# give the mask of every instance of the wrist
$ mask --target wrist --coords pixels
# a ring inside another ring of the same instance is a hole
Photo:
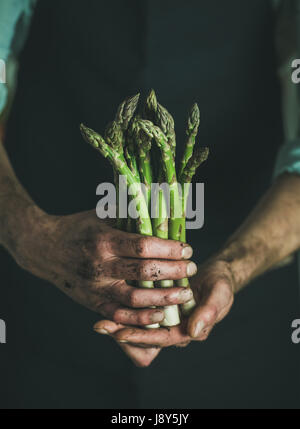
[[[239,291],[258,275],[264,271],[263,266],[264,257],[260,252],[264,252],[262,243],[255,243],[255,245],[250,245],[248,243],[238,239],[232,239],[227,242],[227,244],[213,257],[218,261],[223,263],[227,271],[231,273],[233,284],[233,289],[235,293]]]
[[[25,200],[22,198],[14,197],[9,199],[7,199],[4,205],[5,209],[1,211],[0,220],[0,244],[4,246],[17,262],[22,261],[24,249],[23,243],[26,241],[26,237],[30,235],[35,237],[42,219],[48,215],[30,200]]]

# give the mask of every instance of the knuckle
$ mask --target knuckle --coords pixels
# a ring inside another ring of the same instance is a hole
[[[96,248],[98,254],[101,255],[106,252],[112,253],[113,252],[109,252],[111,248],[110,244],[112,239],[112,233],[107,231],[104,232],[96,235],[95,238],[95,250]]]
[[[148,315],[143,312],[140,312],[137,316],[137,323],[140,325],[146,325],[151,323],[150,318]]]
[[[120,309],[116,309],[113,313],[112,316],[112,320],[116,323],[122,323],[123,320],[124,322],[124,314]]]
[[[76,269],[76,273],[77,275],[85,280],[97,281],[104,273],[104,268],[102,264],[97,261],[95,261],[91,258],[87,258],[79,263]]]
[[[146,261],[142,261],[138,263],[137,268],[137,276],[139,280],[148,279],[149,277],[149,263]]]
[[[139,303],[139,295],[140,297],[139,291],[137,288],[136,290],[132,290],[129,295],[129,305],[132,307],[138,307]]]
[[[147,256],[149,253],[149,239],[145,237],[141,237],[133,241],[133,245],[135,249],[136,254],[141,257],[147,257]]]
[[[97,244],[98,240],[97,241],[98,234],[97,234],[93,231],[88,228],[88,229],[84,231],[83,238],[78,240],[72,240],[71,244],[78,249],[82,253],[80,254],[86,257],[95,254],[97,248]]]
[[[158,263],[157,262],[149,261],[142,261],[139,265],[139,275],[141,279],[152,280],[154,281],[159,279],[161,275],[161,269]]]

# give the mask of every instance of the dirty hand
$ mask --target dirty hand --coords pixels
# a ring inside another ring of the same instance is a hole
[[[153,347],[186,346],[191,340],[201,341],[206,340],[215,325],[225,317],[229,311],[233,303],[233,297],[234,283],[230,269],[226,262],[215,260],[208,263],[199,268],[197,275],[191,279],[191,284],[197,304],[197,306],[189,318],[182,321],[181,325],[167,329],[164,328],[147,330],[136,327],[119,326],[108,320],[102,320],[95,325],[96,330],[104,330],[110,334],[118,342],[123,345],[145,347]]]
[[[196,265],[187,260],[193,254],[190,246],[179,242],[137,235],[120,231],[111,227],[108,223],[97,218],[95,211],[84,212],[67,216],[51,216],[36,210],[28,216],[29,227],[26,220],[21,221],[26,225],[18,235],[18,242],[12,252],[19,265],[39,277],[49,281],[74,300],[86,307],[117,323],[129,325],[146,325],[162,321],[164,316],[162,309],[147,308],[153,306],[159,307],[186,302],[191,298],[190,292],[179,287],[166,289],[141,289],[128,285],[125,280],[149,280],[178,279],[195,273]]]

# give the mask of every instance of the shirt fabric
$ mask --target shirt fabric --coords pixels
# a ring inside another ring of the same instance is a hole
[[[10,83],[13,78],[10,80],[9,66],[8,64],[10,59],[17,56],[25,41],[26,37],[28,31],[33,10],[36,0],[2,0],[0,4],[0,59],[4,61],[7,65],[7,82]],[[7,84],[0,83],[0,115],[6,105],[8,91]]]

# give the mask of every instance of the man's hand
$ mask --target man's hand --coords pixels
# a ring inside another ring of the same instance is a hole
[[[177,288],[157,290],[144,290],[128,286],[124,279],[141,280],[185,277],[189,265],[189,276],[195,272],[196,266],[186,261],[192,254],[192,248],[182,243],[174,242],[117,231],[98,219],[94,211],[75,215],[59,217],[47,215],[37,207],[16,177],[4,148],[0,140],[0,242],[11,254],[19,265],[36,275],[54,284],[70,297],[81,304],[119,323],[139,325],[151,324],[162,320],[164,316],[163,310],[146,308],[151,305],[158,306],[187,302],[190,298],[190,292]],[[158,349],[143,350],[123,345],[124,350],[138,365],[145,365],[159,353]]]
[[[135,327],[131,328],[117,325],[107,320],[103,320],[95,325],[94,329],[101,333],[108,333],[114,337],[116,341],[123,345],[127,345],[143,347],[153,347],[186,346],[191,340],[202,341],[207,338],[214,326],[226,316],[230,309],[233,303],[234,280],[228,263],[218,260],[213,260],[199,268],[198,274],[191,281],[192,287],[197,304],[197,306],[190,317],[182,322],[180,326],[168,329],[164,328],[147,330]]]
[[[224,246],[211,260],[199,268],[198,275],[191,281],[195,296],[198,305],[188,320],[183,322],[180,326],[167,330],[163,328],[149,331],[136,328],[120,327],[112,332],[113,337],[122,344],[127,344],[165,347],[173,345],[184,345],[189,343],[192,339],[205,340],[215,324],[224,318],[232,306],[233,300],[233,293],[237,292],[256,277],[276,266],[300,248],[300,176],[291,174],[283,174],[274,184],[263,197],[245,221]],[[96,330],[106,326],[107,321],[101,321],[96,326]]]
[[[39,277],[49,281],[74,300],[88,308],[118,323],[129,325],[146,325],[162,321],[165,313],[159,308],[147,308],[152,306],[159,307],[185,302],[190,299],[192,293],[179,287],[166,289],[141,289],[129,285],[123,280],[147,280],[178,279],[196,272],[195,264],[187,260],[192,254],[190,246],[178,242],[126,233],[110,227],[107,223],[98,219],[94,211],[59,217],[49,216],[35,210],[29,227],[25,228],[19,236],[15,252],[15,259],[24,268]]]

